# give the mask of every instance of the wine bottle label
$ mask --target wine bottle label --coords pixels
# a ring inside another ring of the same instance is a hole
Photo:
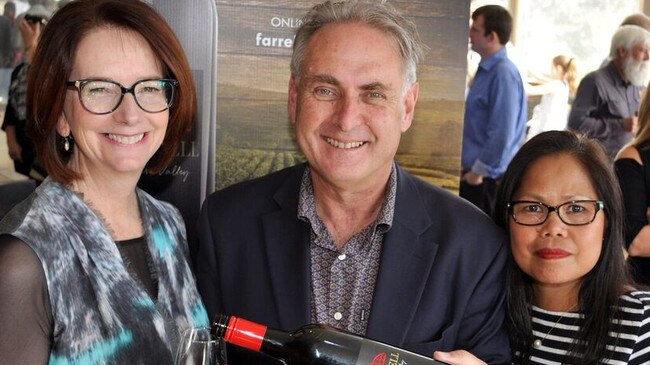
[[[431,358],[430,358],[394,347],[363,339],[359,355],[356,362],[356,365],[411,365],[434,364],[441,364]]]

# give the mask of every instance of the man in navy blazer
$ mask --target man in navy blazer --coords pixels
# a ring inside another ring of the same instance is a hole
[[[257,179],[237,184],[211,195],[203,205],[199,226],[199,246],[195,263],[199,288],[211,318],[218,313],[238,316],[284,330],[292,330],[312,322],[324,323],[450,363],[463,363],[469,353],[490,364],[510,363],[510,350],[504,326],[506,237],[486,216],[469,203],[404,171],[394,160],[401,135],[410,127],[419,91],[415,68],[423,53],[414,24],[397,13],[389,4],[355,1],[329,2],[313,7],[297,31],[291,65],[288,107],[290,120],[294,124],[297,141],[308,162]],[[244,350],[228,347],[229,364],[276,364],[275,360]]]

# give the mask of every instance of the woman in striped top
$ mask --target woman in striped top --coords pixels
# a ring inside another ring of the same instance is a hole
[[[508,323],[514,364],[650,364],[650,292],[635,290],[630,281],[624,257],[622,198],[611,161],[597,142],[563,131],[549,131],[535,136],[521,148],[508,167],[497,194],[495,221],[509,233],[512,253],[507,275]],[[465,351],[454,351],[435,358],[453,364],[473,364],[482,362]]]

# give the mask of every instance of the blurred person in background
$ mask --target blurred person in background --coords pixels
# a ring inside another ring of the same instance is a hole
[[[624,18],[624,19],[619,26],[629,25],[633,25],[641,27],[650,32],[650,17],[649,17],[642,13],[634,13]],[[600,66],[601,69],[606,66],[612,59],[612,57],[608,55],[603,61]]]
[[[506,46],[512,31],[512,17],[505,8],[495,5],[487,5],[477,8],[473,13],[469,35],[472,49],[481,56],[481,61],[466,98],[462,150],[461,180],[459,190],[459,195],[490,215],[493,209],[498,181],[506,169],[508,164],[524,140],[527,115],[527,101],[522,79],[516,66],[508,57]]]
[[[181,45],[164,18],[144,2],[137,0],[77,0],[58,10],[44,29],[32,61],[26,90],[29,128],[36,143],[37,153],[50,175],[33,194],[8,213],[0,224],[0,364],[172,364],[181,331],[187,328],[205,326],[209,323],[190,268],[184,223],[179,211],[168,203],[158,201],[135,186],[144,169],[157,174],[174,158],[180,139],[192,124],[196,111],[196,97],[191,71]]]
[[[527,140],[531,138],[540,132],[552,130],[564,130],[567,124],[567,120],[570,108],[570,102],[575,95],[578,86],[576,62],[574,58],[563,55],[559,55],[553,58],[550,77],[542,78],[538,78],[537,84],[529,86],[526,90],[528,95],[541,95],[541,100],[539,104],[534,107],[532,118],[528,122]]]
[[[12,72],[8,95],[8,101],[5,112],[2,127],[6,134],[9,157],[13,160],[15,171],[19,173],[32,178],[40,183],[46,174],[37,160],[32,139],[28,135],[26,124],[27,120],[26,98],[27,86],[27,76],[31,61],[43,28],[52,15],[44,6],[38,5],[30,8],[20,21],[19,26],[25,47],[24,51],[25,59]]]
[[[9,1],[4,4],[4,11],[3,15],[0,15],[0,102],[6,102],[7,98],[8,87],[10,80],[10,76],[13,68],[16,55],[15,49],[12,41],[14,32],[16,32],[16,26],[15,17],[16,11],[14,2]]]
[[[646,92],[640,107],[639,116],[639,129],[633,141],[621,150],[616,157],[615,166],[623,194],[626,211],[626,224],[625,239],[628,255],[628,261],[631,267],[633,276],[637,282],[650,286],[650,227],[648,217],[650,202],[650,93]]]
[[[650,31],[650,17],[642,13],[636,13],[628,16],[622,21],[621,26],[626,25],[634,25],[639,26],[649,31]]]
[[[15,20],[16,11],[15,4],[11,1],[7,1],[4,6],[3,14],[0,17],[0,67],[4,68],[13,67],[15,52],[12,42],[12,36],[15,31]]]
[[[28,45],[23,38],[18,26],[27,14],[39,14],[36,16],[49,18],[58,8],[55,0],[28,0],[29,6],[25,11],[18,13],[15,17],[16,30],[12,36],[12,40],[14,48],[16,51],[15,65],[23,62],[27,55],[22,51]]]
[[[610,54],[611,61],[605,66],[586,75],[580,83],[568,120],[568,128],[584,134],[601,142],[612,159],[624,145],[631,141],[637,129],[639,104],[641,99],[641,89],[647,84],[650,68],[650,32],[641,27],[633,25],[625,25],[618,28],[611,41]]]

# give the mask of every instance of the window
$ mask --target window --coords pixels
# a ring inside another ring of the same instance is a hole
[[[580,76],[599,68],[609,54],[611,37],[625,17],[634,13],[641,12],[643,0],[475,0],[471,0],[471,10],[483,5],[496,4],[508,8],[515,19],[515,27],[512,41],[515,45],[518,66],[541,73],[550,73],[552,58],[560,53],[576,57]]]
[[[626,16],[641,11],[640,1],[635,0],[528,0],[519,1],[517,19],[517,37],[514,41],[528,69],[535,70],[539,72],[549,72],[552,58],[560,53],[576,57],[579,72],[581,76],[599,68],[609,54],[611,38],[622,21]]]

